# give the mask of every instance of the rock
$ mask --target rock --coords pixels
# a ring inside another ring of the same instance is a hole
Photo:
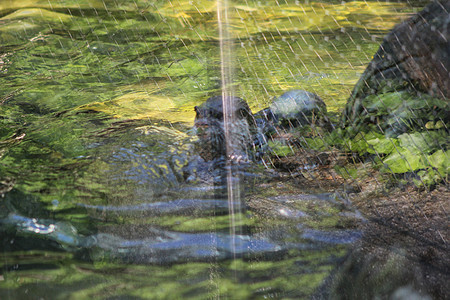
[[[440,121],[449,124],[450,72],[450,1],[445,0],[431,2],[425,9],[394,28],[385,38],[382,44],[355,87],[344,111],[343,120],[343,125],[354,127],[360,130],[362,125],[375,124],[382,132],[386,131],[392,135],[396,135],[421,128],[428,122],[436,123]]]
[[[285,128],[290,128],[299,126],[315,124],[317,120],[326,115],[326,106],[322,99],[316,94],[302,90],[292,90],[285,93],[273,101],[270,107],[270,111],[276,123]]]

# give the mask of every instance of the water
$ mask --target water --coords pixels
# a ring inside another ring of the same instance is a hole
[[[221,81],[222,93],[224,130],[226,147],[226,154],[228,158],[227,163],[226,177],[228,202],[230,217],[230,233],[232,240],[231,248],[237,248],[235,236],[240,232],[236,232],[237,226],[236,217],[241,214],[240,179],[233,172],[232,162],[231,160],[235,149],[233,149],[233,141],[236,137],[233,136],[232,126],[236,121],[236,117],[234,113],[236,109],[233,100],[235,95],[232,87],[233,81],[233,65],[231,60],[232,54],[232,38],[230,35],[230,26],[228,16],[229,9],[227,0],[217,0],[217,16],[219,35],[220,61],[221,65]]]
[[[241,168],[230,161],[224,170],[216,171],[196,157],[195,138],[191,133],[194,115],[193,108],[212,95],[222,95],[226,101],[236,94],[249,102],[253,112],[268,106],[272,98],[289,89],[299,88],[320,94],[332,112],[341,109],[348,95],[386,32],[414,9],[403,4],[371,2],[326,3],[314,2],[308,4],[288,3],[201,1],[129,1],[87,1],[76,5],[69,1],[29,5],[20,1],[1,3],[0,44],[0,108],[1,112],[0,167],[1,191],[4,195],[0,204],[1,255],[0,299],[32,299],[36,297],[56,299],[115,298],[307,298],[314,294],[324,281],[342,262],[350,246],[362,236],[356,226],[365,219],[346,201],[345,195],[333,190],[318,190],[303,182],[257,165]],[[215,177],[227,178],[225,187],[218,185]],[[228,199],[216,198],[227,190]]]

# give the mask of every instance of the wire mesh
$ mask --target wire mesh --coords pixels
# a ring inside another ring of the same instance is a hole
[[[231,298],[346,298],[407,297],[440,298],[448,297],[448,216],[450,57],[450,1],[421,1],[165,0],[91,0],[75,1],[58,0],[52,1],[4,1],[0,5],[0,176],[3,274],[0,278],[0,296],[29,298],[28,290],[44,296],[51,285],[62,298],[69,287],[71,295],[84,297],[135,296],[146,298],[190,297]],[[72,264],[83,285],[95,278],[92,291],[57,278],[70,278]],[[123,276],[102,278],[97,273],[117,275],[116,264],[130,272],[130,279]],[[38,261],[48,257],[49,263],[35,265],[34,254]],[[227,205],[222,201],[225,194],[232,195]],[[64,267],[58,268],[61,252]],[[148,279],[148,271],[156,277]]]

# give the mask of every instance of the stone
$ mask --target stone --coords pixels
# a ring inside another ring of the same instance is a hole
[[[436,122],[441,121],[448,124],[450,91],[450,0],[441,0],[432,2],[423,10],[397,26],[386,36],[382,44],[355,87],[344,111],[342,122],[343,126],[351,126],[360,129],[361,125],[374,124],[382,131],[386,130],[396,135],[422,127],[429,121]],[[385,99],[389,100],[383,105]]]
[[[292,90],[287,92],[286,92],[274,100],[270,106],[270,110],[276,123],[284,127],[290,128],[305,125],[312,125],[321,117],[325,116],[326,112],[326,106],[322,99],[317,94],[302,90]]]

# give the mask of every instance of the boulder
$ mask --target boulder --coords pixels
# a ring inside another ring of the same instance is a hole
[[[397,26],[386,36],[382,44],[355,87],[344,111],[342,122],[344,127],[354,127],[360,131],[364,125],[373,124],[381,131],[393,135],[409,132],[438,124],[448,124],[449,120],[450,80],[450,0],[439,0],[431,3],[423,10]]]
[[[277,123],[283,127],[294,127],[314,124],[315,121],[326,114],[326,106],[322,99],[317,94],[302,90],[291,90],[276,98],[270,106],[270,111],[276,123]]]

